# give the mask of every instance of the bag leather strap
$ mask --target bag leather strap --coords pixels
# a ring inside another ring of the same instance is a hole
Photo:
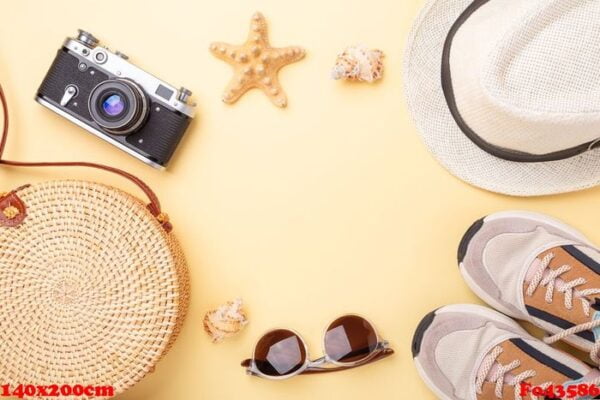
[[[147,207],[151,213],[155,216],[165,229],[169,232],[172,230],[172,226],[169,222],[166,214],[162,213],[161,206],[158,198],[151,188],[143,181],[139,178],[131,174],[120,169],[100,164],[87,162],[26,162],[14,161],[3,159],[3,155],[7,140],[9,127],[9,120],[8,107],[5,95],[2,87],[0,84],[0,102],[2,107],[3,117],[3,123],[2,134],[0,138],[0,165],[16,167],[87,167],[107,171],[121,176],[129,180],[138,186],[143,191],[150,201]]]

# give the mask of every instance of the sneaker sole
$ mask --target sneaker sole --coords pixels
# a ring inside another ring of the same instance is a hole
[[[419,361],[419,354],[421,350],[422,341],[425,334],[435,319],[437,315],[450,312],[470,313],[478,315],[486,319],[496,321],[513,327],[522,332],[523,336],[528,337],[530,336],[517,322],[484,306],[465,304],[458,304],[442,307],[426,315],[417,326],[412,342],[413,360],[419,375],[429,389],[441,400],[456,400],[446,395],[436,386]]]

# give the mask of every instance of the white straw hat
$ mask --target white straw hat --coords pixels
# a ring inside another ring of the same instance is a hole
[[[451,173],[472,184],[488,190],[513,195],[528,196],[550,194],[584,189],[600,183],[600,91],[600,0],[430,0],[418,16],[410,35],[405,60],[405,82],[409,108],[428,148]]]

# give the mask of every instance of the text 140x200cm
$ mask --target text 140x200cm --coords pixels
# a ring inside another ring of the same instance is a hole
[[[21,384],[14,386],[6,384],[0,386],[0,397],[15,397],[20,398],[38,396],[54,397],[73,396],[104,397],[110,397],[114,396],[114,387],[110,386],[79,385],[43,385]]]

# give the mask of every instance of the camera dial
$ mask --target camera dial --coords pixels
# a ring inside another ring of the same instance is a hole
[[[184,87],[182,87],[179,89],[178,96],[178,100],[182,102],[183,103],[187,103],[187,101],[192,94],[192,92],[188,89]]]
[[[149,102],[146,95],[140,86],[136,83],[128,79],[112,79],[100,83],[93,89],[89,98],[89,110],[91,115],[95,122],[99,125],[107,132],[116,135],[127,135],[134,132],[141,127],[148,115],[149,107]]]
[[[94,35],[86,31],[79,29],[78,32],[77,40],[91,47],[96,47],[94,46],[98,45],[99,41]]]

